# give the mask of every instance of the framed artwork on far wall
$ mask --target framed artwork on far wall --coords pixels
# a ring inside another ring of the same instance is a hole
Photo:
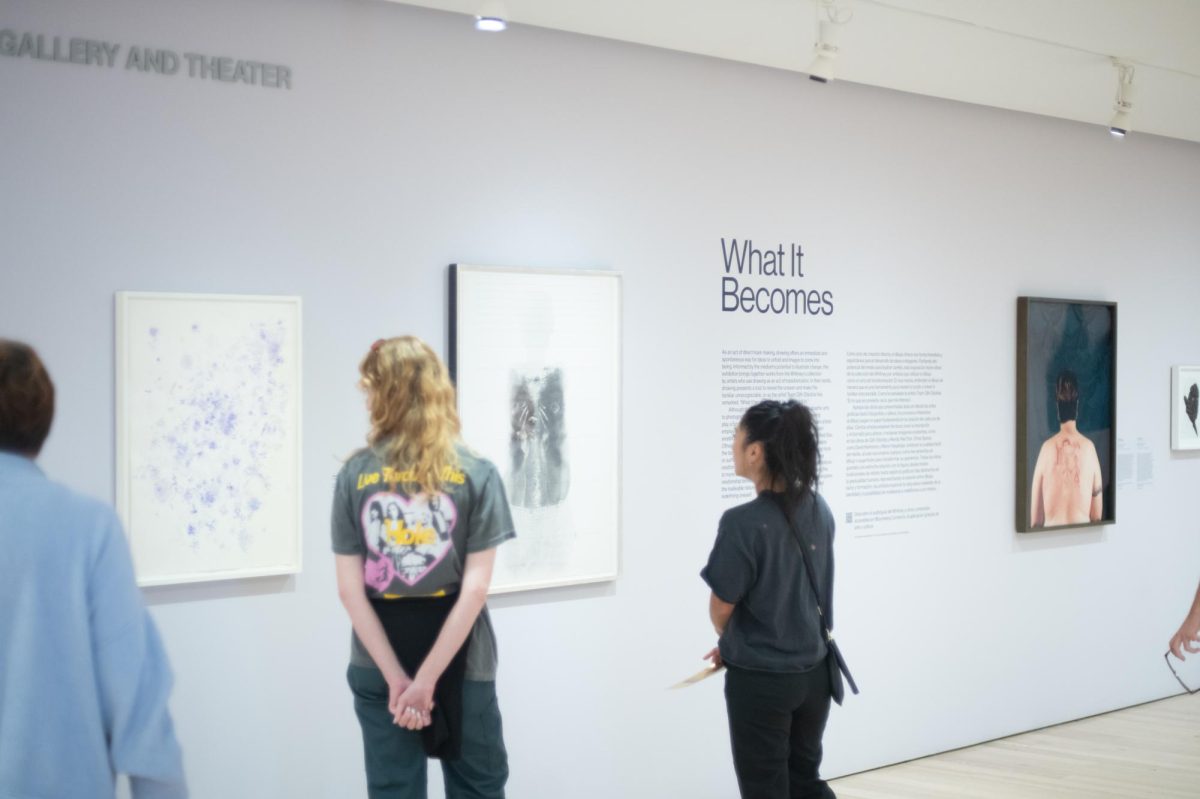
[[[291,574],[301,569],[301,299],[296,297],[120,292],[116,296],[117,509],[127,530],[139,585],[146,586]]]
[[[1200,366],[1173,366],[1172,373],[1171,395],[1172,399],[1171,424],[1171,448],[1176,451],[1187,450],[1200,450],[1200,419]]]
[[[621,275],[611,271],[522,269],[451,265],[449,276],[450,320],[448,364],[456,386],[464,441],[495,464],[504,481],[518,537],[498,549],[492,584],[493,593],[614,580],[618,574],[621,509],[620,487],[621,395]]]
[[[1116,397],[1117,303],[1023,297],[1018,299],[1016,530],[1023,532],[1095,526],[1114,523],[1116,494],[1113,467],[1116,448]]]

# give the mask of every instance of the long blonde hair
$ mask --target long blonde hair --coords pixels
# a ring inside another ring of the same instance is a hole
[[[395,471],[398,483],[419,487],[425,493],[435,493],[458,467],[457,444],[461,427],[456,408],[456,395],[446,367],[431,347],[415,336],[402,336],[375,342],[360,364],[361,387],[367,392],[371,426],[367,442],[379,452],[384,465]]]

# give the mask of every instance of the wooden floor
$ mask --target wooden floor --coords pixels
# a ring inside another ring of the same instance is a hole
[[[1200,796],[1200,694],[1177,697],[831,781],[839,799],[1140,799],[1152,797],[1195,799]]]

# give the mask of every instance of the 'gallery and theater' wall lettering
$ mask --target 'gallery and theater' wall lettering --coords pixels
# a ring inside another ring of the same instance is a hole
[[[0,56],[55,62],[107,69],[122,68],[127,71],[171,76],[183,75],[189,78],[289,90],[293,87],[291,67],[257,61],[187,52],[180,53],[167,49],[136,46],[125,47],[120,44],[92,39],[0,29]]]

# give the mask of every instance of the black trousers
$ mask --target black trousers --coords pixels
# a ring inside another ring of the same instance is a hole
[[[725,692],[734,764],[742,799],[833,799],[836,795],[819,775],[822,752],[822,738],[831,705],[829,675],[824,663],[820,663],[808,673],[775,673],[746,670],[727,665]]]

